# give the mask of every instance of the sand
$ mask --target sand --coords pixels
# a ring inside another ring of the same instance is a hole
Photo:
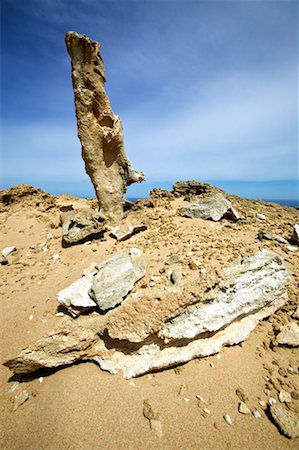
[[[269,418],[263,404],[271,397],[278,399],[278,393],[282,388],[298,398],[298,349],[272,346],[271,342],[281,326],[289,322],[298,302],[299,269],[298,254],[287,250],[287,244],[257,239],[259,230],[291,238],[293,224],[299,223],[298,210],[277,205],[229,197],[235,207],[246,217],[244,221],[234,224],[225,220],[215,223],[198,219],[186,219],[176,215],[177,208],[186,203],[183,199],[154,198],[149,202],[141,202],[143,206],[138,210],[129,212],[129,218],[146,224],[148,229],[123,242],[117,242],[107,235],[101,240],[94,240],[88,244],[62,248],[59,218],[61,206],[72,204],[74,208],[96,206],[95,199],[85,200],[66,195],[55,197],[33,188],[23,186],[1,193],[4,203],[0,203],[0,222],[1,226],[0,249],[14,244],[18,250],[8,256],[9,265],[1,266],[1,363],[18,354],[21,350],[58,326],[73,320],[69,316],[57,317],[58,305],[55,294],[80,276],[93,261],[101,262],[120,251],[135,247],[141,248],[148,265],[148,277],[162,271],[168,256],[176,254],[182,257],[185,279],[195,276],[190,267],[192,261],[207,271],[207,276],[230,261],[266,246],[282,256],[291,276],[288,303],[271,318],[263,321],[244,344],[226,348],[218,355],[191,361],[183,366],[145,375],[133,380],[124,380],[121,374],[113,375],[102,371],[94,364],[85,362],[50,373],[43,373],[37,378],[20,379],[3,366],[0,366],[1,386],[1,449],[88,449],[267,449],[298,448],[298,439],[291,440],[281,434]],[[240,388],[247,397],[246,402],[251,411],[259,411],[261,418],[238,413],[239,398],[235,392]],[[146,399],[158,416],[161,428],[159,432],[151,428],[150,421],[142,414]],[[23,389],[29,393],[29,399],[14,411],[14,399]],[[299,414],[299,399],[293,398],[286,408]],[[234,425],[229,425],[222,417],[228,413]],[[15,380],[20,381],[13,393],[8,392]],[[256,213],[266,214],[267,220],[263,221],[256,218]],[[205,401],[197,400],[199,394]],[[59,253],[59,259],[51,258]]]

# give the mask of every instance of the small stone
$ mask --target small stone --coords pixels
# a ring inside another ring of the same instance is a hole
[[[291,394],[285,391],[286,390],[281,390],[279,393],[278,397],[280,402],[288,403],[292,401],[292,399]]]
[[[201,268],[200,271],[202,274],[206,274],[207,272],[208,271],[204,268]]]
[[[110,235],[118,241],[123,241],[128,239],[134,235],[138,233],[147,229],[147,225],[129,225],[122,228],[118,226],[113,227],[112,226]]]
[[[159,276],[154,275],[150,277],[150,281],[155,282],[162,280],[161,279],[161,277]]]
[[[283,433],[287,436],[292,439],[299,437],[299,419],[297,415],[291,411],[282,406],[283,405],[275,404],[270,407],[270,412],[273,419]]]
[[[15,246],[11,246],[9,247],[5,247],[2,251],[2,256],[5,258],[11,253],[15,251],[16,251],[16,247]]]
[[[179,286],[181,285],[182,277],[182,273],[181,268],[177,267],[178,268],[175,268],[171,271],[170,280],[175,286]]]
[[[54,254],[54,256],[53,254],[51,258],[54,260],[58,260],[60,258],[59,254]]]
[[[247,405],[245,404],[247,403],[241,402],[239,405],[238,410],[240,413],[246,415],[251,414],[251,412]]]
[[[54,315],[57,317],[64,317],[65,314],[62,312],[58,312]]]
[[[139,291],[136,292],[131,295],[131,298],[135,300],[141,297],[141,295]]]
[[[192,260],[189,264],[190,269],[193,270],[197,270],[198,268],[198,267]]]
[[[0,257],[0,265],[8,265],[9,262],[8,261],[6,257]]]
[[[29,396],[28,392],[26,390],[22,390],[14,399],[14,406],[13,410],[16,411],[19,406],[20,406],[28,400]]]
[[[260,400],[259,403],[263,408],[266,407],[266,402],[264,400]]]
[[[258,213],[257,212],[256,217],[261,220],[266,220],[267,218],[268,217],[263,214]]]
[[[291,246],[287,246],[287,250],[290,252],[297,252],[298,248],[299,247]]]
[[[292,399],[297,400],[299,400],[299,393],[295,391],[293,391],[289,394],[291,394]]]
[[[44,378],[43,377],[39,377],[38,380],[40,384],[43,382]]]
[[[228,414],[225,414],[223,417],[227,424],[231,426],[233,426],[233,422],[231,418]]]
[[[276,404],[277,403],[276,399],[275,399],[272,397],[270,397],[268,401],[269,405],[271,406]]]
[[[210,410],[207,408],[203,408],[203,412],[207,414],[210,414]]]
[[[259,411],[255,410],[254,412],[253,410],[253,414],[255,418],[260,419],[261,417],[261,415]]]
[[[33,320],[33,315],[30,315],[29,318],[30,321]]]
[[[53,234],[50,232],[48,232],[47,235],[47,240],[51,240],[53,238]]]
[[[286,325],[282,327],[281,326],[280,332],[276,337],[276,342],[281,345],[285,345],[294,347],[298,347],[299,345],[299,328],[297,324],[298,323],[292,322]]]
[[[210,367],[214,369],[215,367],[214,363],[212,361],[210,364]]]

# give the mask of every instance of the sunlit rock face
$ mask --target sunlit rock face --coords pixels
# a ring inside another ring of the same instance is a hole
[[[111,223],[119,221],[123,215],[122,199],[128,185],[145,180],[142,172],[138,172],[132,169],[125,150],[123,138],[123,131],[121,119],[113,113],[104,86],[106,79],[104,64],[99,52],[100,44],[93,41],[84,35],[80,35],[75,32],[67,32],[65,38],[67,49],[71,59],[72,69],[72,76],[79,138],[82,146],[82,156],[85,163],[85,168],[94,186],[101,211]]]

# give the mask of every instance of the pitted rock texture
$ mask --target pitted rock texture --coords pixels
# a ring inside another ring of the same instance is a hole
[[[109,100],[104,88],[106,77],[103,61],[99,52],[100,44],[90,39],[84,35],[80,35],[75,32],[67,32],[65,38],[67,49],[71,59],[72,67],[72,78],[75,100],[78,134],[82,147],[82,154],[85,164],[86,172],[90,177],[95,189],[97,198],[102,212],[111,222],[116,222],[123,217],[123,195],[130,184],[143,181],[144,177],[143,173],[132,169],[124,147],[122,121],[112,111]]]

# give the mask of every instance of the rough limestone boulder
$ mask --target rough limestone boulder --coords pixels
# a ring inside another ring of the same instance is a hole
[[[75,100],[78,134],[82,147],[82,154],[85,164],[86,172],[90,177],[95,189],[100,208],[106,218],[112,222],[116,222],[123,217],[123,195],[126,190],[127,186],[135,182],[140,182],[144,180],[143,172],[138,172],[132,169],[125,150],[123,138],[123,130],[120,118],[114,114],[104,88],[106,77],[103,61],[99,52],[100,44],[91,40],[87,36],[78,34],[74,32],[67,32],[65,38],[67,49],[71,59],[72,69],[72,78]]]
[[[293,228],[292,242],[293,242],[297,245],[299,245],[299,225],[297,224],[295,224]]]
[[[192,203],[184,207],[179,210],[179,214],[184,217],[193,218],[198,218],[208,220],[218,221],[223,218],[227,218],[231,220],[236,221],[243,217],[235,210],[230,202],[220,193],[215,195],[207,198],[195,203]]]
[[[102,214],[94,210],[86,208],[80,208],[82,209],[73,210],[61,213],[60,219],[62,226],[62,233],[63,241],[69,245],[78,243],[91,238],[98,235],[104,231],[105,223],[105,219]]]
[[[28,373],[42,367],[58,367],[78,361],[95,360],[103,370],[115,373],[121,370],[127,379],[153,370],[157,370],[186,362],[197,357],[205,357],[219,352],[223,346],[237,344],[247,339],[260,320],[272,314],[287,301],[287,286],[289,278],[288,273],[279,255],[265,248],[255,253],[237,261],[223,269],[218,281],[208,289],[202,289],[198,285],[198,292],[187,288],[180,294],[168,294],[157,302],[141,296],[139,299],[129,299],[104,316],[80,317],[69,326],[48,335],[23,351],[16,357],[4,364],[16,373]]]

